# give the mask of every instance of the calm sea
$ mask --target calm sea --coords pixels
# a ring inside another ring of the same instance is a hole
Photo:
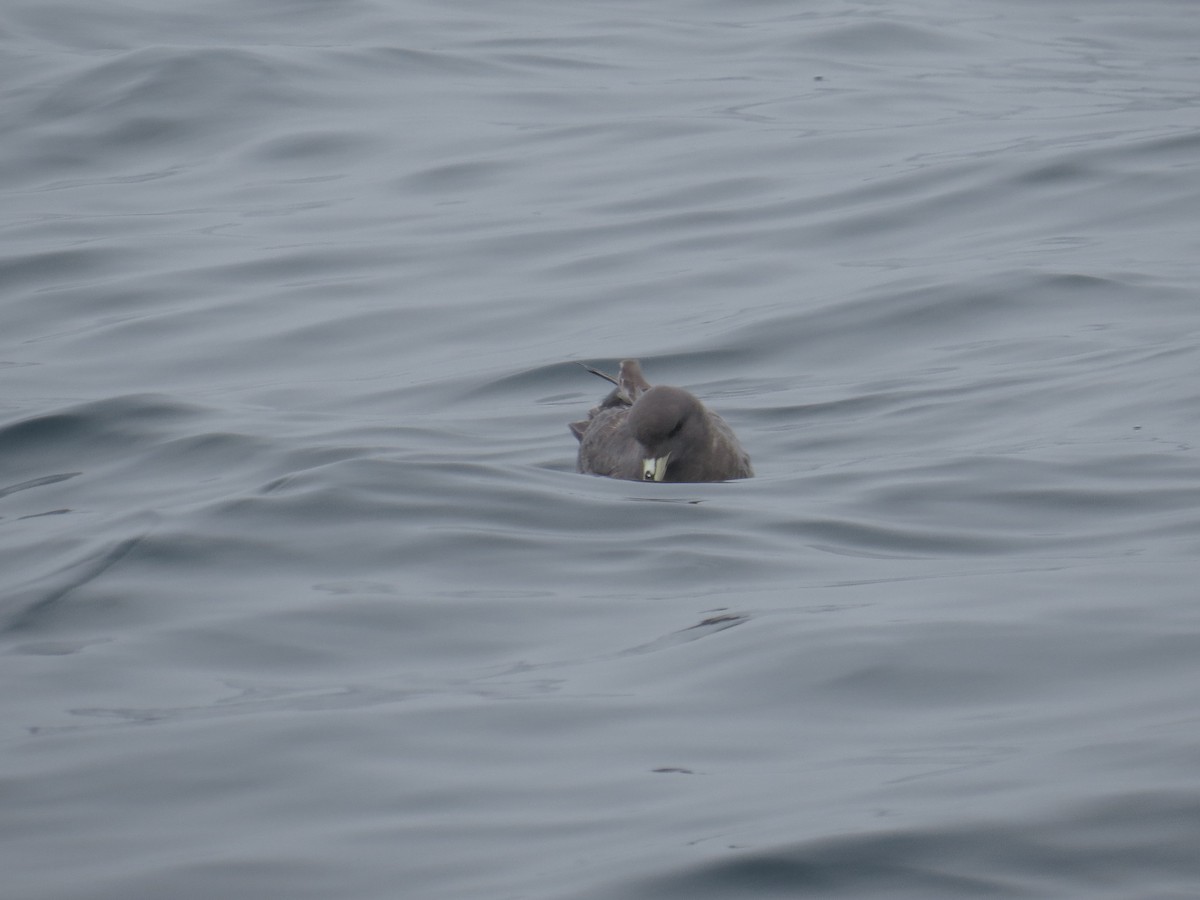
[[[0,10],[0,865],[5,900],[724,900],[728,898],[1195,898],[1200,888],[1200,14],[1178,0],[837,0],[804,4],[772,0],[454,0],[8,0]],[[732,423],[753,458],[758,478],[728,484],[648,485],[578,476],[568,428],[606,389],[576,363],[609,369],[638,356],[650,381],[687,386]]]

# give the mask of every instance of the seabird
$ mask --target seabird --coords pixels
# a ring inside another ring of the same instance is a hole
[[[627,480],[681,482],[709,482],[752,477],[751,461],[727,423],[717,414],[707,409],[694,395],[678,387],[650,385],[643,376],[638,360],[622,360],[617,378],[588,367],[588,371],[616,385],[598,407],[591,409],[586,420],[570,423],[569,428],[579,441],[578,472]]]

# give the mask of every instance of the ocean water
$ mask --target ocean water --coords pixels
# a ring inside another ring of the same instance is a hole
[[[619,900],[662,898],[1179,898],[1200,896],[1200,20],[1191,2],[1082,0],[574,2],[11,0],[0,9],[0,857],[5,900],[253,898]],[[638,356],[650,381],[689,387],[730,422],[753,457],[757,478],[725,484],[649,485],[579,476],[567,427],[606,391],[578,362],[609,370]]]

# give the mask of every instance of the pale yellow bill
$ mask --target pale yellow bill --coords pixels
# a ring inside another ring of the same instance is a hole
[[[670,453],[657,458],[647,458],[643,459],[643,481],[662,482],[667,469]]]

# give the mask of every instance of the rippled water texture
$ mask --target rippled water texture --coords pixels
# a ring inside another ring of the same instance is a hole
[[[1200,19],[1191,3],[1057,0],[627,3],[220,0],[212,3],[13,0],[0,9],[0,607],[0,872],[13,900],[262,898],[606,900],[811,897],[1183,898],[1200,886],[1199,353]],[[568,429],[605,391],[577,362],[612,371],[621,357],[640,357],[649,380],[687,386],[728,420],[752,455],[757,478],[728,484],[650,485],[578,476]]]

